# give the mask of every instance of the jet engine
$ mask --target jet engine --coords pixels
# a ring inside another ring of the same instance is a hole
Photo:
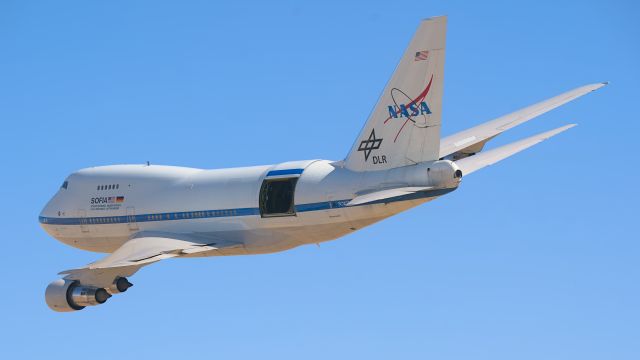
[[[127,289],[133,286],[133,284],[129,282],[127,278],[123,277],[117,277],[110,286],[109,286],[105,288],[109,294],[116,294],[121,293],[127,291]]]
[[[60,312],[67,312],[80,310],[87,306],[94,306],[106,302],[111,296],[107,289],[81,285],[78,281],[62,279],[59,279],[49,284],[45,292],[45,297],[47,304],[52,310]],[[122,278],[127,282],[126,279]]]

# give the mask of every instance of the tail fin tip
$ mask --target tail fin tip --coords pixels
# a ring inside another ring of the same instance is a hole
[[[439,154],[446,29],[446,15],[422,20],[412,39],[378,101],[345,160],[345,167],[355,171],[364,171],[383,170],[438,159]]]

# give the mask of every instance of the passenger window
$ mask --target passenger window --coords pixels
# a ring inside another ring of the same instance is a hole
[[[264,180],[261,189],[259,199],[259,204],[261,215],[262,217],[285,216],[290,216],[295,215],[294,197],[295,187],[298,178],[290,178],[288,179],[280,179]]]

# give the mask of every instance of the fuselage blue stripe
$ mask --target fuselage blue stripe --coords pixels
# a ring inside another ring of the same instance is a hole
[[[73,225],[117,224],[139,222],[178,220],[213,218],[260,215],[259,208],[238,208],[236,209],[225,209],[162,213],[135,215],[76,218],[39,217],[40,222],[44,224]]]
[[[46,224],[69,225],[81,225],[116,224],[139,222],[179,220],[228,217],[260,215],[260,208],[238,208],[236,209],[206,210],[196,211],[147,214],[138,215],[118,216],[88,217],[85,218],[39,217],[40,223]],[[329,209],[334,208],[343,207],[349,200],[340,201],[322,202],[296,205],[296,212],[303,212]],[[343,204],[341,207],[339,203]]]
[[[330,208],[330,206],[329,202],[320,202],[318,203],[313,203],[297,205],[295,206],[296,212],[305,212],[310,211],[325,210]]]
[[[193,219],[216,218],[244,216],[251,216],[260,215],[260,209],[256,207],[254,208],[244,208],[174,212],[136,215],[93,217],[80,218],[46,217],[40,216],[39,220],[42,224],[65,225],[92,225],[134,223],[158,221],[186,220]],[[454,187],[450,189],[441,189],[423,192],[419,192],[388,199],[384,199],[376,202],[359,205],[359,206],[410,200],[441,196],[456,189]],[[301,204],[295,206],[296,212],[305,212],[344,208],[351,199],[339,200],[313,203]]]
[[[267,177],[272,176],[291,175],[299,175],[303,173],[304,169],[285,169],[281,170],[274,170],[270,171],[267,173]]]
[[[181,212],[175,212],[135,215],[76,218],[39,217],[40,222],[44,224],[73,225],[119,224],[134,222],[142,222],[195,219],[228,217],[260,215],[260,208],[238,208],[236,209],[208,210]],[[332,202],[324,202],[296,205],[296,212],[305,212],[309,211],[322,210],[339,207],[336,200]],[[348,202],[347,199],[344,203]]]

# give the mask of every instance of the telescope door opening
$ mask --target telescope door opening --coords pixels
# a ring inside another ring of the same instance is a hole
[[[290,216],[294,216],[295,214],[294,196],[295,188],[298,178],[286,178],[284,179],[272,179],[264,180],[261,187],[259,201],[261,217]]]

